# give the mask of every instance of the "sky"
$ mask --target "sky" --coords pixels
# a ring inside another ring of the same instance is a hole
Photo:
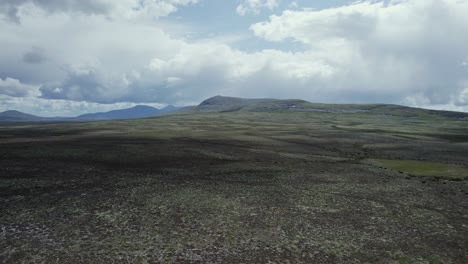
[[[228,0],[0,0],[0,111],[12,109],[43,116],[72,116],[90,112],[111,110],[143,104],[161,107],[170,104],[182,106],[196,104],[209,97],[219,95],[253,98],[292,98],[325,103],[388,103],[444,110],[468,111],[468,0],[380,0],[357,1],[335,0]]]

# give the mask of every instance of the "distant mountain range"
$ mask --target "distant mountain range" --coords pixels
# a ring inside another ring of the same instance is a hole
[[[141,105],[126,109],[115,110],[107,112],[86,114],[71,118],[48,118],[36,116],[12,110],[0,113],[0,122],[29,122],[52,121],[82,121],[105,120],[145,118],[172,112],[184,114],[191,114],[201,112],[265,112],[291,111],[312,112],[335,113],[366,113],[379,115],[427,118],[438,116],[463,119],[468,119],[468,113],[448,111],[431,110],[388,104],[330,104],[312,103],[304,100],[294,99],[285,100],[275,99],[251,99],[221,96],[216,96],[205,100],[197,106],[192,106],[180,108],[170,105],[162,109]]]
[[[86,114],[78,116],[77,119],[86,120],[103,120],[124,119],[129,119],[150,117],[177,110],[178,108],[171,105],[166,107],[162,109],[155,108],[150,106],[142,105],[138,105],[131,108],[125,109],[115,110],[107,112],[95,113]]]
[[[142,105],[138,105],[131,108],[124,109],[114,110],[108,112],[92,113],[82,115],[75,117],[54,117],[50,118],[37,116],[28,114],[18,111],[14,110],[10,110],[0,113],[0,122],[30,122],[53,121],[81,121],[104,120],[127,119],[144,118],[163,114],[178,110],[180,108],[170,105],[162,109],[155,108],[150,106]]]
[[[40,121],[43,119],[40,117],[24,113],[19,111],[13,110],[7,110],[9,111],[1,112],[0,115],[0,121],[9,122],[15,122],[34,121]]]

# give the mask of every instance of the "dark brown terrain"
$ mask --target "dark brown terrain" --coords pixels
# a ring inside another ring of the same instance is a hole
[[[369,108],[362,111],[314,111],[301,106],[296,102],[288,102],[286,108],[275,109],[266,104],[256,109],[240,107],[216,109],[216,102],[204,108],[190,109],[173,115],[135,120],[77,123],[4,123],[0,128],[0,263],[364,263],[468,263],[468,121],[465,117],[415,110],[376,112]]]

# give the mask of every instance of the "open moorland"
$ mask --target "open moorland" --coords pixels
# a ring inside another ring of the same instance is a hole
[[[270,104],[235,102],[231,108],[216,101],[170,115],[132,120],[71,123],[0,123],[0,263],[365,263],[468,263],[468,119],[464,116],[388,106],[375,110],[376,106],[346,106],[337,110],[328,106],[312,106],[293,101]]]

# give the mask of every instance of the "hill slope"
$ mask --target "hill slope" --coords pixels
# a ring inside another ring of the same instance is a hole
[[[36,116],[24,113],[19,111],[13,110],[7,110],[9,111],[1,112],[0,115],[0,121],[9,122],[23,121],[21,122],[29,121],[38,121],[43,120],[43,118]]]
[[[308,111],[334,113],[363,113],[367,112],[371,114],[390,115],[408,117],[429,117],[433,115],[456,118],[468,118],[468,113],[445,111],[431,110],[388,104],[332,104],[312,103],[304,100],[292,99],[281,100],[279,99],[249,99],[232,97],[216,96],[211,98],[207,99],[197,106],[190,109],[191,111],[206,112],[223,112],[246,111]]]
[[[199,105],[194,110],[205,112],[222,112],[245,111],[272,110],[276,110],[287,109],[294,107],[301,106],[308,103],[307,101],[294,99],[290,100],[271,99],[267,98],[263,99],[251,99],[231,97],[219,96],[215,96],[204,101]]]
[[[171,112],[184,113],[188,114],[196,112],[266,112],[289,111],[314,112],[335,113],[365,113],[377,115],[386,115],[407,117],[430,118],[436,116],[463,119],[468,119],[468,113],[448,111],[431,110],[390,104],[332,104],[312,103],[304,100],[294,99],[272,99],[268,98],[258,99],[251,99],[221,96],[214,96],[203,101],[197,106],[191,106],[180,108],[170,105],[162,109],[155,108],[150,106],[140,105],[131,108],[115,110],[107,112],[91,113],[69,118],[47,118],[32,115],[13,110],[11,110],[0,113],[0,122],[24,122],[47,121],[83,121],[102,120],[125,119],[143,118],[166,114]]]

